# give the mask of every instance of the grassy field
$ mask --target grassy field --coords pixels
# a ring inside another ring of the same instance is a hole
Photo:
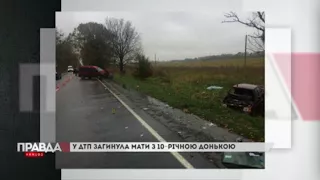
[[[229,60],[203,61],[194,61],[190,62],[186,61],[178,62],[166,62],[154,64],[154,73],[153,77],[143,80],[135,79],[128,69],[126,75],[114,75],[117,82],[125,84],[129,87],[137,89],[140,91],[167,103],[172,107],[179,108],[188,113],[192,113],[216,124],[221,127],[227,128],[230,131],[234,132],[256,141],[264,141],[264,117],[252,117],[244,113],[232,110],[228,108],[222,107],[221,103],[228,90],[235,84],[240,83],[251,83],[264,85],[264,59],[248,59],[245,68],[243,59],[231,59]],[[222,86],[222,90],[207,90],[206,88],[211,85]]]

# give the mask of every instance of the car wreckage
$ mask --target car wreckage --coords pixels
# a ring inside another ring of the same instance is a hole
[[[264,116],[264,104],[265,94],[264,87],[262,86],[252,84],[240,83],[242,84],[237,84],[232,87],[229,91],[227,95],[223,100],[223,106],[235,109],[240,110],[251,115],[259,115]]]
[[[233,169],[264,169],[265,167],[265,153],[263,152],[223,152],[222,155],[222,163],[226,168]],[[237,138],[236,142],[243,142],[242,138]]]

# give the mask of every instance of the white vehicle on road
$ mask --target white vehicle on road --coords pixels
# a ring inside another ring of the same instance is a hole
[[[73,72],[74,70],[72,66],[68,66],[68,72]]]

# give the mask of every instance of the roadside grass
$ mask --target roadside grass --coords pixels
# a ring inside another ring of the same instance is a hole
[[[130,67],[125,68],[127,72],[125,75],[115,74],[115,81],[160,100],[175,108],[181,109],[187,113],[191,113],[214,123],[221,127],[228,129],[230,131],[246,137],[255,141],[264,142],[264,117],[253,117],[238,111],[223,107],[221,103],[228,91],[234,84],[241,83],[250,83],[264,85],[264,59],[248,59],[246,67],[243,67],[243,60],[221,60],[202,62],[198,61],[192,62],[169,62],[159,63],[154,67],[154,75],[144,80],[135,79],[131,74],[132,70]],[[224,87],[220,90],[207,90],[206,88],[212,85]]]

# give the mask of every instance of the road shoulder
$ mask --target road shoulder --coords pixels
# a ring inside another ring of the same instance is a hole
[[[106,80],[105,79],[104,84],[113,91],[140,115],[146,119],[147,123],[156,129],[167,141],[171,142],[175,141],[196,142],[235,142],[238,137],[243,138],[244,141],[250,141],[236,134],[230,132],[196,116],[191,114],[187,114],[180,110],[172,108],[165,104],[151,97],[144,95],[144,94],[120,85],[114,81]],[[224,168],[221,162],[222,153],[201,153],[201,156],[207,159],[217,167]],[[191,157],[198,156],[200,153],[193,153],[186,156]],[[170,133],[166,132],[170,130]]]

